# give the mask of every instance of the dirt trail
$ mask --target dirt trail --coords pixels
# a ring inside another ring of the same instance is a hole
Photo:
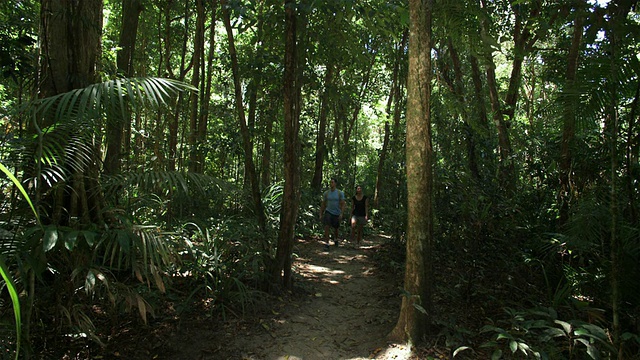
[[[194,329],[193,340],[203,343],[192,346],[183,342],[178,346],[191,353],[181,355],[196,359],[250,359],[254,360],[299,359],[309,360],[322,359],[361,359],[382,358],[383,349],[387,348],[385,337],[393,327],[397,319],[400,302],[397,289],[391,277],[386,277],[377,270],[371,257],[383,240],[380,236],[371,236],[363,242],[357,250],[349,243],[336,247],[332,244],[329,251],[325,251],[323,244],[315,240],[299,240],[293,252],[298,256],[294,264],[296,275],[295,281],[297,290],[291,295],[277,299],[271,306],[270,312],[256,317],[250,316],[244,321],[230,322],[222,328],[203,336],[200,330]]]

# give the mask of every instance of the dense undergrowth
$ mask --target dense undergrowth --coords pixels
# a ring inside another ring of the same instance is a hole
[[[282,187],[273,186],[263,193],[269,227],[260,231],[243,192],[230,185],[213,181],[194,193],[176,191],[169,202],[165,194],[140,191],[143,181],[129,183],[130,199],[109,211],[110,221],[105,225],[56,227],[35,224],[24,210],[3,212],[2,252],[22,302],[23,352],[35,358],[90,358],[117,342],[127,341],[125,333],[148,325],[186,316],[195,311],[217,320],[248,315],[265,300],[265,271],[274,255]],[[605,189],[597,189],[576,204],[571,222],[563,229],[555,230],[552,191],[522,191],[512,198],[465,180],[444,178],[436,194],[436,219],[433,261],[436,271],[432,336],[417,351],[427,357],[436,346],[456,358],[628,359],[639,358],[639,320],[640,292],[637,280],[640,252],[637,227],[621,221],[619,225],[624,248],[622,261],[621,348],[613,347],[609,249],[607,243],[610,219]],[[396,275],[399,287],[403,277],[405,211],[400,202],[394,207],[375,208],[371,231],[386,232],[391,238],[377,258],[379,268]],[[5,282],[1,296],[0,350],[3,358],[13,358],[16,350],[14,313]],[[297,230],[300,238],[320,235],[317,217],[317,197],[303,192]],[[2,207],[11,207],[8,197]],[[155,174],[159,178],[170,174]]]
[[[115,343],[127,342],[127,333],[176,321],[195,312],[217,321],[250,315],[267,302],[265,270],[274,255],[282,188],[275,185],[263,193],[269,228],[260,231],[248,204],[241,202],[232,211],[221,211],[220,192],[238,199],[245,198],[241,189],[211,181],[189,197],[187,192],[173,202],[173,210],[157,196],[140,192],[143,187],[129,186],[138,193],[113,214],[113,221],[104,227],[55,227],[8,219],[4,253],[23,305],[22,325],[26,328],[23,352],[34,358],[89,358],[101,355]],[[445,183],[449,191],[437,192],[433,263],[436,270],[432,335],[415,351],[428,359],[434,348],[461,359],[497,358],[588,359],[638,358],[637,287],[633,280],[637,270],[638,247],[633,241],[638,232],[627,225],[624,280],[626,299],[622,309],[622,348],[613,347],[606,252],[598,240],[606,233],[607,212],[595,200],[578,207],[571,223],[564,232],[549,232],[553,215],[547,215],[539,194],[525,193],[509,198],[463,181]],[[366,231],[387,233],[389,242],[375,255],[379,269],[393,275],[401,287],[404,268],[404,211],[400,202],[393,208],[375,208],[373,221]],[[299,238],[321,235],[317,217],[317,195],[303,192],[297,228]],[[9,298],[2,292],[2,358],[12,358],[16,346]],[[197,219],[195,213],[226,214]]]

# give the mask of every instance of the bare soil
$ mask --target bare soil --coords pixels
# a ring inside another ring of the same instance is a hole
[[[294,267],[296,273],[294,291],[275,297],[267,298],[257,313],[220,322],[204,319],[183,320],[168,339],[164,337],[148,354],[153,359],[240,359],[265,360],[288,359],[368,359],[399,358],[390,354],[394,350],[403,351],[402,346],[388,344],[385,337],[392,329],[397,319],[401,300],[398,289],[397,276],[377,270],[372,256],[385,240],[380,236],[371,235],[356,249],[353,244],[341,242],[337,247],[332,244],[328,252],[323,243],[314,239],[298,241],[294,249],[295,260]]]

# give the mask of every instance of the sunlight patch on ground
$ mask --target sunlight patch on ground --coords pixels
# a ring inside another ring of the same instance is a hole
[[[345,360],[368,360],[372,359],[381,360],[407,360],[411,359],[411,348],[409,345],[399,344],[390,344],[388,348],[384,349],[377,349],[375,357],[363,357],[345,358]],[[276,358],[278,360],[303,360],[303,358],[292,355],[284,355]]]
[[[303,266],[307,269],[312,272],[317,273],[321,273],[335,276],[344,274],[345,272],[341,270],[334,270],[326,267],[313,265],[311,264],[307,264],[309,265]]]
[[[407,344],[391,344],[385,349],[379,349],[374,359],[381,360],[391,360],[389,359],[398,360],[407,360],[411,358],[412,352],[411,346]],[[355,360],[354,358],[349,360]]]
[[[312,264],[303,264],[297,268],[301,270],[300,273],[303,277],[331,284],[340,284],[339,279],[345,275],[345,271],[338,269],[332,269],[328,267],[314,265]]]
[[[353,261],[360,260],[362,260],[366,257],[363,255],[344,255],[336,258],[336,261],[341,264],[349,263]]]

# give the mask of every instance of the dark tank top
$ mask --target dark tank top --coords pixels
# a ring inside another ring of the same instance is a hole
[[[352,199],[355,206],[352,215],[357,216],[362,216],[362,217],[366,216],[366,205],[365,207],[367,197],[364,194],[361,200],[357,200],[355,195]]]

